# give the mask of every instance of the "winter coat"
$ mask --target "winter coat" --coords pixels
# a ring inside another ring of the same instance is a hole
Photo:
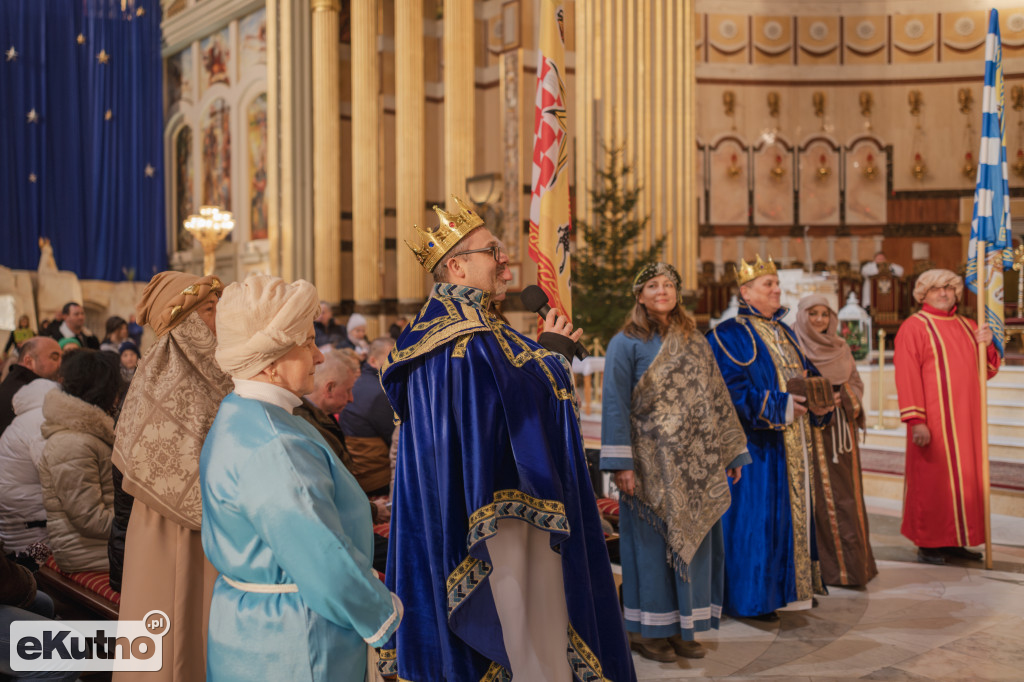
[[[52,381],[39,378],[22,387],[14,396],[12,403],[16,417],[0,437],[0,540],[9,552],[20,553],[33,543],[47,540],[46,515],[37,467],[42,454],[45,441],[41,433],[41,426],[44,420],[42,409],[44,396],[60,385]]]
[[[43,413],[45,420],[41,430],[46,442],[39,468],[39,477],[42,485],[50,548],[59,567],[66,571],[108,571],[107,544],[114,515],[111,452],[114,438],[112,417],[96,407],[63,392],[53,391],[44,398]]]

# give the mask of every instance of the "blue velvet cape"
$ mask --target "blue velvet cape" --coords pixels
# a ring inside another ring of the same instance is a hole
[[[587,470],[579,427],[571,372],[562,356],[548,352],[486,311],[490,296],[477,289],[440,284],[412,324],[403,332],[382,371],[382,384],[402,424],[397,458],[386,585],[402,599],[406,613],[396,634],[381,652],[381,671],[413,682],[507,680],[512,677],[488,577],[492,566],[485,541],[496,533],[498,519],[518,519],[550,533],[550,546],[561,554],[569,622],[568,660],[578,680],[632,681],[635,677],[599,517]]]
[[[746,467],[738,484],[729,483],[733,503],[722,518],[726,552],[725,612],[734,616],[751,616],[764,614],[791,603],[811,598],[806,584],[798,584],[798,575],[810,573],[812,586],[820,589],[812,510],[804,509],[804,523],[809,529],[811,567],[797,560],[794,545],[793,501],[791,497],[785,438],[788,394],[781,390],[776,367],[765,342],[754,329],[752,318],[759,317],[777,325],[780,337],[794,346],[808,375],[818,375],[817,371],[800,351],[794,333],[780,320],[789,310],[781,307],[772,317],[765,316],[741,299],[739,315],[708,332],[707,336],[747,437],[752,463]],[[812,424],[819,425],[829,420],[809,415]]]

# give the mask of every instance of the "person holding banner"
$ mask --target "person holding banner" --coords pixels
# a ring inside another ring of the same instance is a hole
[[[979,345],[987,345],[987,377],[996,375],[1001,359],[989,328],[956,314],[956,306],[963,293],[963,280],[950,270],[932,269],[919,276],[913,294],[922,309],[902,323],[895,339],[895,377],[902,422],[907,424],[905,500],[901,532],[918,547],[918,558],[923,563],[944,564],[949,557],[980,561],[982,554],[965,548],[985,543],[981,442],[980,387],[976,370]]]

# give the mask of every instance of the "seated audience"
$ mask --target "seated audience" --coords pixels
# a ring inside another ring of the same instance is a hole
[[[44,593],[37,590],[36,582],[32,572],[5,556],[6,548],[0,542],[0,679],[29,680],[36,682],[74,682],[79,677],[80,672],[64,670],[51,672],[43,671],[24,673],[14,671],[10,665],[10,628],[14,621],[40,621],[51,620],[54,616],[54,605],[52,599]],[[60,643],[44,643],[44,652],[52,651]]]
[[[68,338],[63,338],[58,342],[62,352],[65,357],[71,353],[82,348],[80,341],[76,338],[72,337],[66,337]]]
[[[12,348],[20,349],[23,343],[36,335],[30,326],[30,320],[28,315],[22,315],[19,319],[17,328],[12,331],[4,348],[3,355],[7,355]]]
[[[59,389],[59,383],[40,378],[21,388],[14,396],[13,404],[16,417],[0,437],[0,540],[10,552],[21,553],[37,542],[45,542],[47,538],[46,515],[37,465],[41,458],[45,440],[40,431],[44,420],[42,410],[44,398],[52,389]]]
[[[380,383],[378,372],[394,345],[394,340],[389,337],[378,337],[370,346],[368,356],[352,389],[353,399],[339,414],[339,423],[346,438],[346,444],[352,456],[351,470],[365,492],[373,495],[387,495],[392,476],[392,472],[389,455],[394,428],[394,411]]]
[[[122,383],[117,357],[107,353],[80,350],[68,357],[61,370],[62,391],[52,391],[44,398],[42,434],[46,441],[38,469],[47,516],[47,529],[49,544],[57,564],[64,571],[108,571],[107,544],[113,517],[113,484],[111,476],[111,449],[113,442],[113,414],[122,392]]]
[[[315,427],[343,464],[351,472],[352,458],[346,446],[345,437],[334,416],[352,400],[352,387],[359,369],[359,363],[355,358],[343,355],[341,351],[333,351],[325,354],[325,361],[316,367],[313,391],[304,397],[301,405],[295,409],[294,414],[305,419]],[[387,538],[374,534],[373,567],[383,574],[386,570]],[[371,518],[374,525],[389,522],[390,510],[384,499],[371,500]]]
[[[210,682],[266,680],[364,680],[371,647],[380,648],[398,627],[402,605],[372,573],[369,556],[372,551],[370,510],[353,477],[343,468],[316,429],[292,412],[314,388],[314,368],[324,360],[315,343],[313,322],[318,313],[316,289],[306,281],[288,284],[275,277],[257,275],[226,287],[217,316],[218,342],[216,358],[222,369],[233,377],[235,388],[223,401],[202,449],[200,468],[202,495],[202,538],[205,554],[219,571],[210,610],[206,680]]]
[[[365,339],[366,335],[366,321],[365,317],[358,313],[353,313],[349,318],[346,326],[347,336],[337,344],[337,348],[349,348],[355,351],[361,361],[365,360],[368,349],[368,344]]]
[[[144,330],[142,326],[138,323],[136,314],[132,313],[129,317],[128,322],[128,338],[133,341],[135,345],[141,347],[142,337]]]
[[[22,345],[18,364],[12,367],[8,375],[0,385],[0,435],[15,418],[12,402],[14,395],[25,385],[39,378],[54,379],[59,370],[62,358],[60,347],[56,341],[47,337],[33,337]]]
[[[130,384],[135,374],[139,362],[140,354],[138,347],[132,340],[126,340],[119,346],[119,351],[122,376],[126,382]]]
[[[346,335],[345,329],[334,320],[331,311],[331,306],[325,301],[320,301],[320,315],[314,323],[316,334],[316,345],[321,348],[328,346],[336,348],[340,346],[345,339]]]
[[[120,346],[128,337],[128,326],[126,321],[122,318],[118,316],[112,316],[107,319],[105,326],[106,333],[104,338],[100,345],[100,350],[114,352],[118,352]]]
[[[409,322],[405,317],[398,317],[395,321],[389,328],[389,336],[396,341]]]
[[[47,333],[59,341],[65,338],[76,338],[81,348],[100,349],[99,341],[85,327],[85,314],[82,306],[74,302],[68,302],[62,309],[63,322],[60,322],[58,326],[51,326]]]

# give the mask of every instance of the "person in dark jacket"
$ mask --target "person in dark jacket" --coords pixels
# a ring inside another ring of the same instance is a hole
[[[58,373],[61,363],[61,349],[54,339],[46,337],[33,337],[21,345],[19,363],[12,367],[7,377],[0,385],[0,435],[8,427],[15,417],[12,401],[15,394],[25,385],[38,378],[53,379]]]
[[[123,490],[123,474],[116,466],[112,466],[112,478],[114,486],[114,516],[108,542],[109,582],[111,589],[120,592],[123,573],[125,541],[132,508],[134,501],[134,497]]]
[[[65,338],[76,338],[81,347],[96,350],[100,349],[100,341],[85,328],[85,315],[83,307],[75,302],[69,302],[62,308],[63,321],[59,326],[48,331],[52,338],[59,341]]]
[[[395,343],[390,337],[379,337],[371,343],[366,360],[354,385],[352,402],[344,408],[339,416],[339,424],[346,437],[346,444],[352,456],[351,471],[365,491],[371,495],[388,495],[392,474],[389,453],[394,430],[394,411],[378,379],[378,370],[383,364]]]

